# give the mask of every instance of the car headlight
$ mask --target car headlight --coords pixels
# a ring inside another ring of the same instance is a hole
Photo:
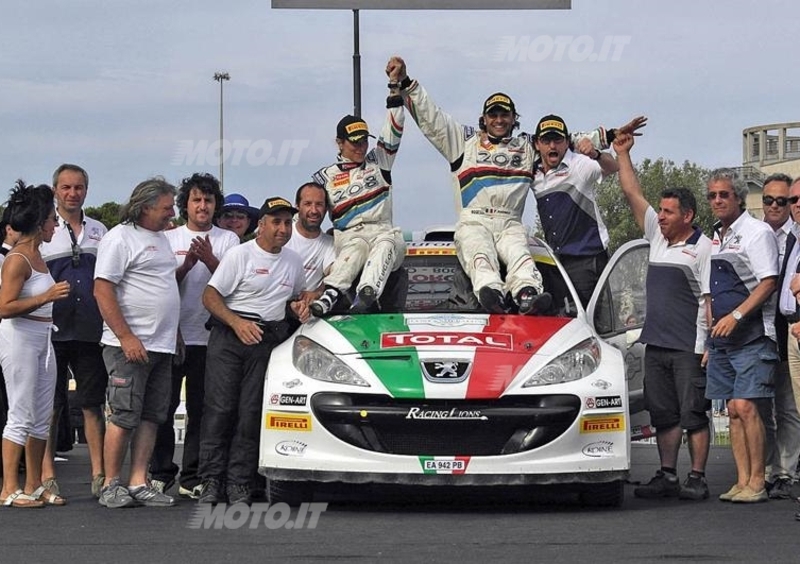
[[[594,338],[590,338],[583,341],[568,351],[558,356],[538,371],[523,384],[523,388],[557,384],[578,380],[590,375],[597,369],[601,359],[601,354],[598,341]]]
[[[296,369],[306,376],[314,379],[333,383],[366,387],[370,387],[369,383],[351,368],[339,359],[332,353],[314,341],[304,336],[297,336],[294,341],[293,350],[293,364]]]

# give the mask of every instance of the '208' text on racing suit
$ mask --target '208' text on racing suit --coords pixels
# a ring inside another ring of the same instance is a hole
[[[368,152],[363,163],[356,163],[340,158],[339,162],[322,169],[313,175],[314,180],[325,187],[329,203],[330,215],[334,228],[334,243],[336,258],[324,283],[346,293],[363,268],[357,291],[366,286],[371,286],[379,298],[384,289],[388,274],[401,267],[405,254],[405,244],[401,230],[392,225],[392,194],[391,171],[401,139],[404,125],[404,111],[403,106],[389,109],[375,148]]]
[[[484,133],[472,127],[461,125],[435,105],[421,85],[415,79],[410,86],[402,92],[406,106],[422,132],[434,146],[450,163],[459,217],[454,236],[457,255],[462,266],[472,281],[474,294],[478,296],[481,288],[487,287],[516,296],[525,286],[532,286],[539,294],[543,291],[542,280],[529,251],[527,232],[521,220],[528,191],[532,189],[536,153],[531,141],[526,134],[505,138],[493,144]],[[499,260],[505,263],[507,272],[505,286],[500,276]],[[599,131],[588,135],[596,146],[600,141],[601,135]]]

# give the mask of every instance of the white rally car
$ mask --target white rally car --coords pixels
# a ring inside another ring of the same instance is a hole
[[[631,422],[631,404],[641,410],[642,349],[635,341],[644,319],[644,285],[648,249],[646,241],[628,242],[612,259],[586,312],[577,303],[574,289],[547,245],[532,237],[529,246],[555,304],[550,316],[492,315],[481,310],[458,263],[452,240],[410,242],[404,266],[391,280],[379,312],[363,314],[340,313],[304,324],[292,337],[273,351],[266,377],[259,471],[267,477],[271,501],[298,499],[318,482],[432,485],[485,485],[568,484],[579,491],[583,504],[618,505],[623,501],[623,485],[630,467],[630,436],[648,435],[648,429]]]

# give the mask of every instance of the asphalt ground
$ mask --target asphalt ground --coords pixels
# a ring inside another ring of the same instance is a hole
[[[310,514],[301,520],[294,509],[290,520],[303,522],[302,528],[280,526],[282,513],[275,512],[269,526],[265,517],[251,528],[252,521],[238,521],[232,513],[214,522],[222,528],[215,529],[198,518],[197,503],[181,499],[175,508],[138,508],[110,510],[100,506],[90,493],[88,456],[85,445],[76,445],[58,465],[59,481],[69,505],[33,510],[0,508],[0,563],[59,563],[190,562],[197,564],[219,562],[414,562],[606,562],[800,562],[800,523],[793,519],[800,506],[788,499],[746,506],[720,502],[715,498],[735,482],[735,470],[729,446],[712,445],[707,474],[712,497],[699,503],[674,499],[644,500],[633,497],[634,482],[647,482],[658,467],[656,446],[634,444],[630,485],[626,485],[624,505],[618,509],[584,508],[566,493],[530,496],[526,490],[383,490],[374,488],[315,496],[314,503],[329,503],[323,512],[318,505],[316,528],[309,528]],[[689,470],[685,447],[681,456],[681,480]]]

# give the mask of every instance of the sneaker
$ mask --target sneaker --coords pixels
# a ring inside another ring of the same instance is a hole
[[[666,497],[678,497],[681,489],[677,476],[658,470],[655,475],[647,484],[634,489],[634,493],[635,497],[650,499]]]
[[[103,488],[99,497],[99,504],[108,508],[117,508],[132,507],[136,505],[136,501],[131,496],[128,489],[121,485],[118,478],[114,478],[107,487]]]
[[[158,492],[163,494],[167,492],[175,483],[175,479],[172,478],[167,481],[156,479],[150,479],[150,486]]]
[[[151,484],[145,484],[137,487],[129,487],[130,496],[137,502],[145,506],[152,507],[169,507],[175,505],[175,498],[159,491]]]
[[[202,483],[200,487],[200,494],[198,498],[198,503],[218,504],[216,503],[224,502],[225,498],[223,492],[221,480],[214,478],[209,478]]]
[[[787,477],[778,477],[768,492],[769,499],[792,499],[792,480]]]
[[[339,299],[340,293],[336,288],[327,288],[319,298],[311,303],[310,308],[312,314],[316,317],[321,317],[331,312]]]
[[[505,300],[503,295],[500,291],[487,286],[485,286],[479,290],[478,298],[481,305],[484,309],[490,313],[501,314],[506,312],[504,305]]]
[[[517,300],[520,315],[540,315],[545,313],[552,307],[552,298],[551,294],[547,293],[538,294],[533,287],[528,286],[523,288],[517,295]]]
[[[249,504],[251,502],[250,491],[247,485],[239,484],[229,484],[227,488],[228,503],[232,504],[241,503]]]
[[[200,498],[202,491],[202,485],[197,485],[190,489],[184,488],[183,486],[179,486],[178,493],[180,496],[185,497],[196,500]]]
[[[366,313],[376,301],[377,297],[375,289],[370,286],[365,286],[358,291],[355,301],[350,309],[351,312],[356,313]]]
[[[719,495],[719,500],[728,502],[732,500],[735,496],[739,494],[742,490],[737,484],[734,484],[728,491],[724,493]]]
[[[769,499],[766,489],[762,489],[759,491],[755,491],[747,485],[740,492],[731,498],[731,502],[736,503],[755,503],[764,502]]]
[[[703,500],[709,498],[709,489],[705,477],[693,475],[691,472],[680,488],[678,499],[687,500]]]
[[[92,477],[91,486],[91,492],[94,497],[99,499],[102,491],[105,478],[105,476],[102,472]]]

